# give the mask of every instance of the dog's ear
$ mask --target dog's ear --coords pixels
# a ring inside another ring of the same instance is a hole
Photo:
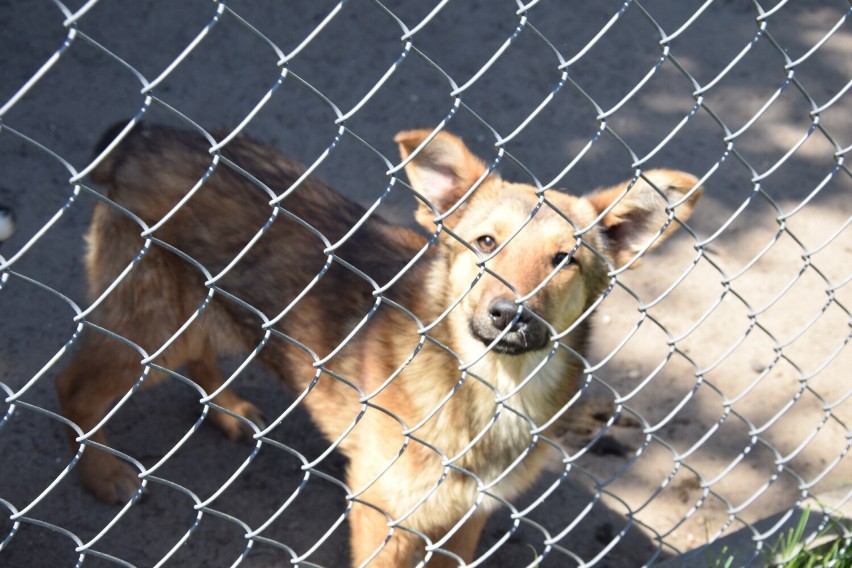
[[[427,199],[441,213],[445,212],[455,204],[487,170],[482,161],[477,158],[457,136],[441,131],[406,164],[405,170],[412,187]],[[407,160],[429,136],[432,131],[423,129],[398,132],[394,139],[398,144],[402,160]],[[425,204],[421,202],[415,215],[418,222],[429,230],[434,230],[435,213]]]
[[[701,194],[701,188],[695,188],[699,180],[690,174],[681,171],[658,169],[645,172],[644,176],[647,180],[640,177],[626,194],[622,195],[629,186],[630,181],[593,193],[587,197],[599,214],[612,207],[600,222],[611,243],[613,261],[616,268],[625,265],[647,246],[651,250],[668,237],[679,225],[673,220],[662,234],[658,234],[669,218],[667,207],[678,204],[674,211],[677,218],[682,221],[688,219]],[[637,266],[641,259],[636,257],[630,268]],[[695,189],[683,203],[679,203],[694,187]]]

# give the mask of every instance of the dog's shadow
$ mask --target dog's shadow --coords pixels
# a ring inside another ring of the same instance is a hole
[[[242,565],[255,567],[276,565],[307,553],[322,539],[326,539],[304,560],[323,566],[349,565],[349,532],[345,517],[345,492],[342,481],[347,461],[337,452],[332,452],[310,469],[304,466],[326,452],[328,445],[305,411],[298,407],[269,435],[270,439],[228,489],[210,505],[219,513],[230,515],[255,529],[275,518],[261,533],[262,539],[253,545]],[[625,511],[612,509],[595,492],[589,478],[576,471],[557,471],[558,466],[545,472],[531,489],[514,503],[516,509],[525,513],[522,520],[516,522],[511,509],[502,506],[490,518],[478,547],[477,558],[498,546],[483,564],[496,567],[543,566],[574,566],[590,560],[608,549],[605,565],[622,566],[652,559],[660,547],[625,516]],[[195,447],[188,450],[163,473],[196,489],[199,495],[214,495],[253,454],[252,444],[228,442],[211,426]],[[235,559],[246,540],[238,537],[234,521],[210,522],[215,515],[208,515],[208,524],[220,525],[184,546],[194,562],[211,551],[205,540],[216,544],[217,553],[209,558],[211,566],[223,560],[223,543],[228,540]],[[265,375],[241,393],[257,403],[271,421],[292,404],[293,398],[278,387],[274,378]],[[597,440],[603,454],[596,458],[622,463],[625,458],[612,449],[612,439]],[[593,435],[600,426],[582,419],[582,425],[567,424],[568,435]],[[150,396],[159,398],[158,389],[152,389]]]
[[[168,457],[153,473],[140,500],[91,547],[97,552],[109,554],[136,565],[152,565],[169,555],[169,566],[227,566],[242,558],[239,566],[262,567],[288,564],[297,556],[311,565],[342,566],[349,565],[349,531],[346,519],[346,492],[342,483],[347,460],[337,452],[331,452],[316,464],[305,464],[326,452],[328,444],[305,412],[297,406],[258,449],[256,442],[226,440],[207,418],[197,427],[200,414],[197,392],[173,379],[156,388],[138,392],[107,425],[114,448],[127,452],[149,469]],[[582,476],[570,471],[546,498],[540,499],[561,475],[549,470],[514,505],[521,512],[540,501],[516,523],[509,508],[499,508],[487,523],[476,557],[499,545],[483,564],[489,566],[574,566],[594,558],[613,543],[604,562],[614,566],[631,565],[652,558],[658,546],[623,515],[600,500]],[[36,517],[68,529],[85,543],[98,535],[123,509],[103,504],[84,491],[73,474],[57,486],[34,512]],[[74,542],[65,535],[24,523],[19,534],[3,552],[10,565],[50,566],[63,565],[76,556]],[[236,387],[242,396],[258,404],[268,420],[274,420],[294,402],[269,374],[257,367]],[[59,469],[72,458],[57,434],[55,442]],[[583,518],[569,531],[565,530],[582,514]],[[601,459],[624,460],[616,455]],[[554,546],[544,543],[552,537]],[[171,450],[183,440],[178,451]]]

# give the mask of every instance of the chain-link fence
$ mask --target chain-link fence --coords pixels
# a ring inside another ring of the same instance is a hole
[[[104,190],[89,174],[117,149],[92,160],[98,139],[109,126],[145,120],[203,134],[210,165],[237,172],[245,183],[267,192],[261,215],[285,214],[304,179],[286,187],[265,187],[262,171],[242,171],[226,163],[237,134],[246,134],[292,157],[341,192],[386,219],[412,227],[414,202],[393,137],[413,127],[452,131],[504,178],[531,185],[544,198],[564,188],[577,195],[666,167],[694,173],[705,192],[687,221],[678,202],[661,217],[681,228],[633,270],[610,266],[610,283],[595,305],[589,350],[579,360],[578,396],[561,410],[557,433],[535,438],[552,455],[533,486],[492,513],[473,556],[476,566],[641,566],[680,556],[685,566],[723,565],[727,557],[706,545],[731,539],[732,565],[764,565],[779,537],[810,508],[804,541],[813,541],[850,497],[850,297],[852,175],[845,161],[852,145],[852,9],[846,0],[762,1],[430,2],[88,1],[0,4],[0,204],[16,212],[17,229],[0,247],[0,386],[4,392],[0,430],[0,564],[7,566],[191,566],[348,565],[351,508],[360,498],[345,482],[347,462],[305,413],[304,392],[287,393],[257,357],[269,340],[219,361],[230,387],[262,412],[267,422],[250,427],[250,442],[228,441],[213,424],[220,407],[184,368],[162,369],[157,357],[193,326],[186,313],[165,343],[138,357],[140,373],[92,430],[77,428],[71,446],[53,383],[89,335],[110,336],[117,352],[132,342],[98,326],[98,311],[84,290],[83,235]],[[143,490],[107,505],[84,490],[79,480],[82,456],[94,453],[105,430],[111,447],[139,472]],[[204,311],[206,293],[256,314],[264,310],[231,297],[210,273],[191,313]],[[129,271],[139,270],[168,224],[160,217],[145,236]],[[155,388],[140,390],[159,368],[173,377]],[[266,277],[237,262],[232,268],[263,284]],[[204,193],[206,174],[183,189]],[[153,161],[148,173],[178,167]],[[425,537],[423,555],[442,547]],[[239,216],[225,206],[217,216]],[[258,318],[257,332],[272,333]]]

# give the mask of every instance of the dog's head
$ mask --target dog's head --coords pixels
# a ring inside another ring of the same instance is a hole
[[[513,355],[550,348],[552,336],[569,328],[592,304],[607,286],[610,271],[627,265],[636,267],[645,251],[659,245],[678,225],[671,215],[682,221],[689,217],[701,191],[694,176],[675,170],[650,170],[637,179],[581,197],[551,190],[537,193],[534,186],[504,181],[474,156],[459,138],[442,131],[427,144],[429,130],[402,131],[396,137],[403,160],[409,160],[405,169],[412,187],[429,202],[420,202],[415,219],[430,232],[436,231],[438,217],[453,236],[442,238],[441,253],[448,263],[451,301],[461,298],[457,308],[464,314],[468,334],[497,353]]]

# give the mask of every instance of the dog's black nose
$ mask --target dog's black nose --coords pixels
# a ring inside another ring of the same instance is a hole
[[[492,319],[494,326],[499,329],[504,329],[510,325],[518,312],[518,305],[510,299],[506,298],[498,298],[491,302],[489,306],[489,313]],[[529,320],[529,316],[524,312],[522,312],[512,328],[520,327],[520,324],[525,323]]]

